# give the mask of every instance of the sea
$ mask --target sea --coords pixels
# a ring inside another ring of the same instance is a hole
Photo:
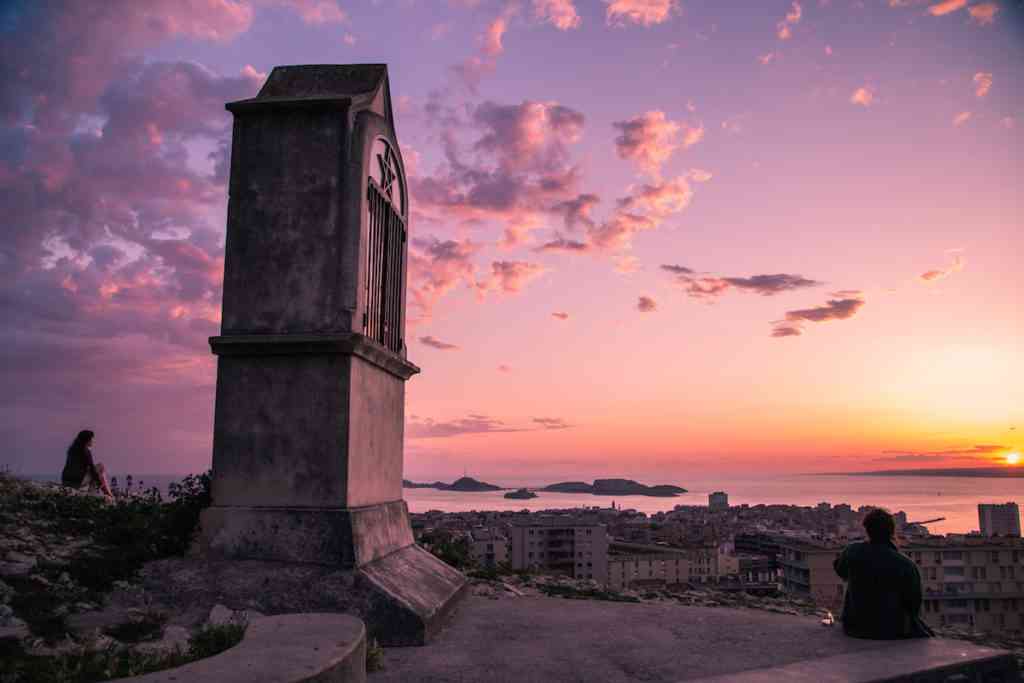
[[[687,488],[687,493],[668,498],[639,496],[600,496],[537,491],[539,497],[525,500],[503,498],[505,491],[473,492],[456,492],[431,489],[403,489],[403,495],[412,513],[438,510],[453,512],[493,510],[529,510],[533,511],[600,506],[609,508],[613,499],[618,507],[649,513],[672,510],[676,505],[707,505],[709,492],[721,490],[728,493],[730,505],[783,504],[813,506],[821,502],[835,504],[846,503],[856,508],[863,505],[884,507],[892,511],[905,511],[910,522],[944,518],[926,525],[933,534],[965,533],[978,529],[977,503],[1024,502],[1024,478],[994,478],[931,476],[789,475],[772,477],[742,478],[731,476],[720,478],[647,483],[671,483]],[[168,483],[179,480],[183,475],[145,474],[132,477],[137,487],[140,480],[145,487],[155,487],[166,493]],[[59,475],[29,475],[34,480],[59,481]],[[123,485],[125,478],[122,474],[117,480]]]
[[[944,520],[926,524],[932,534],[965,533],[979,529],[977,503],[1024,502],[1024,479],[932,476],[791,475],[776,477],[741,478],[725,477],[716,479],[646,483],[672,483],[686,488],[688,492],[672,498],[637,496],[600,496],[537,491],[538,497],[526,500],[504,499],[504,491],[478,492],[454,492],[431,489],[404,489],[404,496],[411,512],[493,510],[538,510],[594,506],[609,507],[613,499],[618,507],[649,513],[672,510],[676,505],[707,505],[709,492],[721,490],[728,494],[730,505],[783,504],[813,506],[821,502],[835,504],[846,503],[856,508],[863,505],[884,507],[893,512],[906,511],[909,521]]]

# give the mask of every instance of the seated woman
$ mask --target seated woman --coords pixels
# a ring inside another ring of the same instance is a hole
[[[105,467],[101,464],[95,464],[91,450],[95,435],[91,430],[82,430],[76,437],[67,451],[67,458],[62,474],[62,484],[75,489],[85,487],[92,489],[98,488],[109,498],[114,498],[106,476]]]

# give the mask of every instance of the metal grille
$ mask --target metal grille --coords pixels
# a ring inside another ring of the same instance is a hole
[[[403,345],[401,336],[402,320],[402,294],[406,232],[404,220],[373,178],[368,178],[368,208],[369,220],[366,279],[366,309],[363,320],[364,334],[396,353],[401,353]]]

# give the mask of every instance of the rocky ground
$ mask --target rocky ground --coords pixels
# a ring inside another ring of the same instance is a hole
[[[43,681],[94,681],[173,666],[222,650],[240,639],[250,615],[218,605],[184,623],[149,600],[135,573],[151,557],[182,545],[171,540],[169,517],[182,512],[182,505],[159,504],[130,493],[114,503],[89,492],[72,491],[51,484],[22,481],[0,474],[0,683]]]

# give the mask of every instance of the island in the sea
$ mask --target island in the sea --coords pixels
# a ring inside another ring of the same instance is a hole
[[[450,484],[448,484],[438,481],[431,483],[418,483],[405,480],[402,481],[403,488],[430,488],[447,491],[474,492],[493,491],[502,490],[502,487],[476,480],[470,477],[463,477]]]
[[[536,493],[525,488],[521,488],[514,491],[511,491],[504,494],[504,498],[509,499],[530,499],[538,497]]]
[[[562,482],[543,487],[542,491],[565,493],[584,493],[596,495],[612,495],[617,496],[640,495],[660,497],[673,497],[688,491],[684,488],[672,485],[662,485],[648,486],[632,480],[624,479],[596,479],[591,485],[584,482]]]

